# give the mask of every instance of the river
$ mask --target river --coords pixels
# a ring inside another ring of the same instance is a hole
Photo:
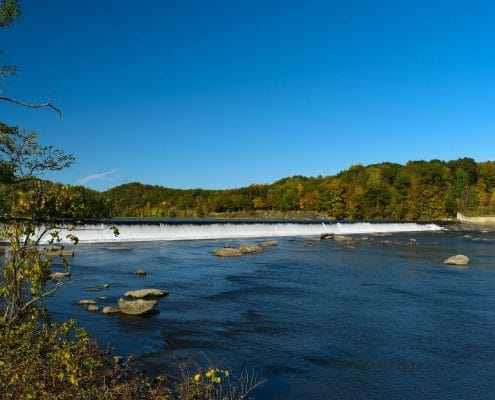
[[[134,354],[145,372],[174,374],[176,358],[189,357],[201,365],[212,362],[239,374],[244,368],[268,378],[266,384],[254,393],[255,399],[457,399],[495,399],[495,233],[473,233],[471,238],[464,237],[465,233],[441,230],[435,225],[369,224],[365,226],[306,224],[267,227],[256,224],[241,229],[239,224],[221,224],[210,229],[218,233],[204,236],[209,224],[183,224],[181,228],[165,227],[182,233],[172,237],[157,233],[156,225],[119,225],[121,235],[116,239],[102,239],[99,226],[88,228],[72,262],[72,277],[47,304],[55,320],[78,319],[101,345],[111,344],[116,355]],[[142,317],[130,317],[89,312],[77,304],[78,300],[105,296],[107,300],[98,300],[101,306],[114,305],[126,290],[153,287],[169,291],[170,295],[157,301],[158,314]],[[265,248],[265,253],[232,258],[217,258],[212,255],[213,248],[258,242],[263,238],[276,238],[278,246]],[[469,267],[446,267],[441,261],[454,254],[467,254],[471,260]],[[321,232],[352,233],[353,241],[317,240]],[[107,249],[109,240],[125,241],[129,250],[113,251]],[[83,288],[100,286],[107,283],[111,286],[98,292],[86,292]],[[137,276],[132,273],[140,267],[148,272],[145,276]]]

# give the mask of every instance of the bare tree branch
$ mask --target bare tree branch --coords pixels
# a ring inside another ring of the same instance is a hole
[[[48,99],[48,101],[44,103],[38,103],[40,104],[32,103],[28,103],[13,99],[8,97],[2,96],[0,96],[0,100],[6,101],[15,104],[30,108],[42,108],[47,107],[52,109],[57,113],[59,117],[62,117],[62,113],[61,110],[56,107],[51,103],[51,99]]]
[[[56,282],[53,288],[46,292],[44,292],[40,295],[36,297],[34,297],[29,301],[21,307],[20,311],[21,313],[25,310],[32,304],[36,302],[45,297],[49,296],[53,294],[60,289],[63,285],[64,284],[60,282]]]

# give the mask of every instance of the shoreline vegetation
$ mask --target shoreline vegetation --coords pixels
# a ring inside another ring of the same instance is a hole
[[[495,215],[495,161],[477,162],[470,158],[462,158],[457,160],[408,161],[405,165],[387,162],[365,166],[355,165],[333,176],[324,176],[313,177],[295,176],[281,179],[271,184],[256,184],[236,189],[217,190],[195,189],[174,189],[134,182],[118,186],[103,192],[92,192],[107,208],[108,215],[115,217],[155,218],[217,218],[290,219],[389,220],[399,221],[454,220],[459,212],[467,216]]]
[[[333,176],[304,177],[296,176],[285,178],[270,184],[256,184],[236,189],[215,190],[197,189],[176,189],[134,182],[117,186],[102,193],[82,186],[75,186],[43,181],[43,185],[51,190],[65,190],[71,198],[80,205],[81,217],[87,220],[107,220],[111,218],[251,219],[270,220],[421,221],[456,221],[458,213],[468,218],[495,216],[495,161],[477,162],[470,158],[448,161],[410,161],[404,165],[387,162],[365,166],[355,165]],[[9,207],[9,182],[0,182],[0,204]],[[60,210],[60,219],[79,218],[67,211]],[[0,223],[6,214],[0,208]]]

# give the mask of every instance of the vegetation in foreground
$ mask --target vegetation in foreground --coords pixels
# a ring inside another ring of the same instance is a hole
[[[0,356],[0,390],[4,399],[156,399],[171,399],[171,393],[162,379],[151,380],[138,374],[128,365],[115,362],[92,341],[84,330],[78,329],[73,321],[58,325],[40,324],[34,316],[12,326],[2,326],[0,330],[0,341],[2,349]]]
[[[78,327],[75,321],[58,324],[39,323],[38,318],[34,315],[12,326],[0,325],[0,392],[4,400],[37,399],[124,400],[220,400],[247,399],[250,393],[265,382],[245,374],[238,378],[232,377],[228,370],[211,367],[204,369],[197,367],[193,370],[183,369],[180,379],[167,379],[161,375],[151,378],[142,375],[131,365],[131,361],[119,361],[111,357],[109,353],[100,349],[96,343],[90,339],[86,331]]]

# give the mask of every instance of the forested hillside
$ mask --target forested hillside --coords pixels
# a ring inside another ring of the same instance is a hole
[[[248,187],[228,190],[206,190],[198,189],[184,190],[134,183],[125,184],[108,190],[104,195],[112,208],[114,216],[133,217],[184,217],[188,216],[203,217],[214,213],[241,212],[249,213],[258,210],[287,211],[318,211],[338,219],[360,219],[425,220],[445,218],[455,216],[456,212],[483,214],[493,214],[495,207],[495,161],[477,163],[469,157],[446,162],[438,160],[424,161],[411,161],[404,165],[386,162],[367,166],[355,165],[333,176],[306,177],[296,176],[285,178],[271,184],[254,184]]]

